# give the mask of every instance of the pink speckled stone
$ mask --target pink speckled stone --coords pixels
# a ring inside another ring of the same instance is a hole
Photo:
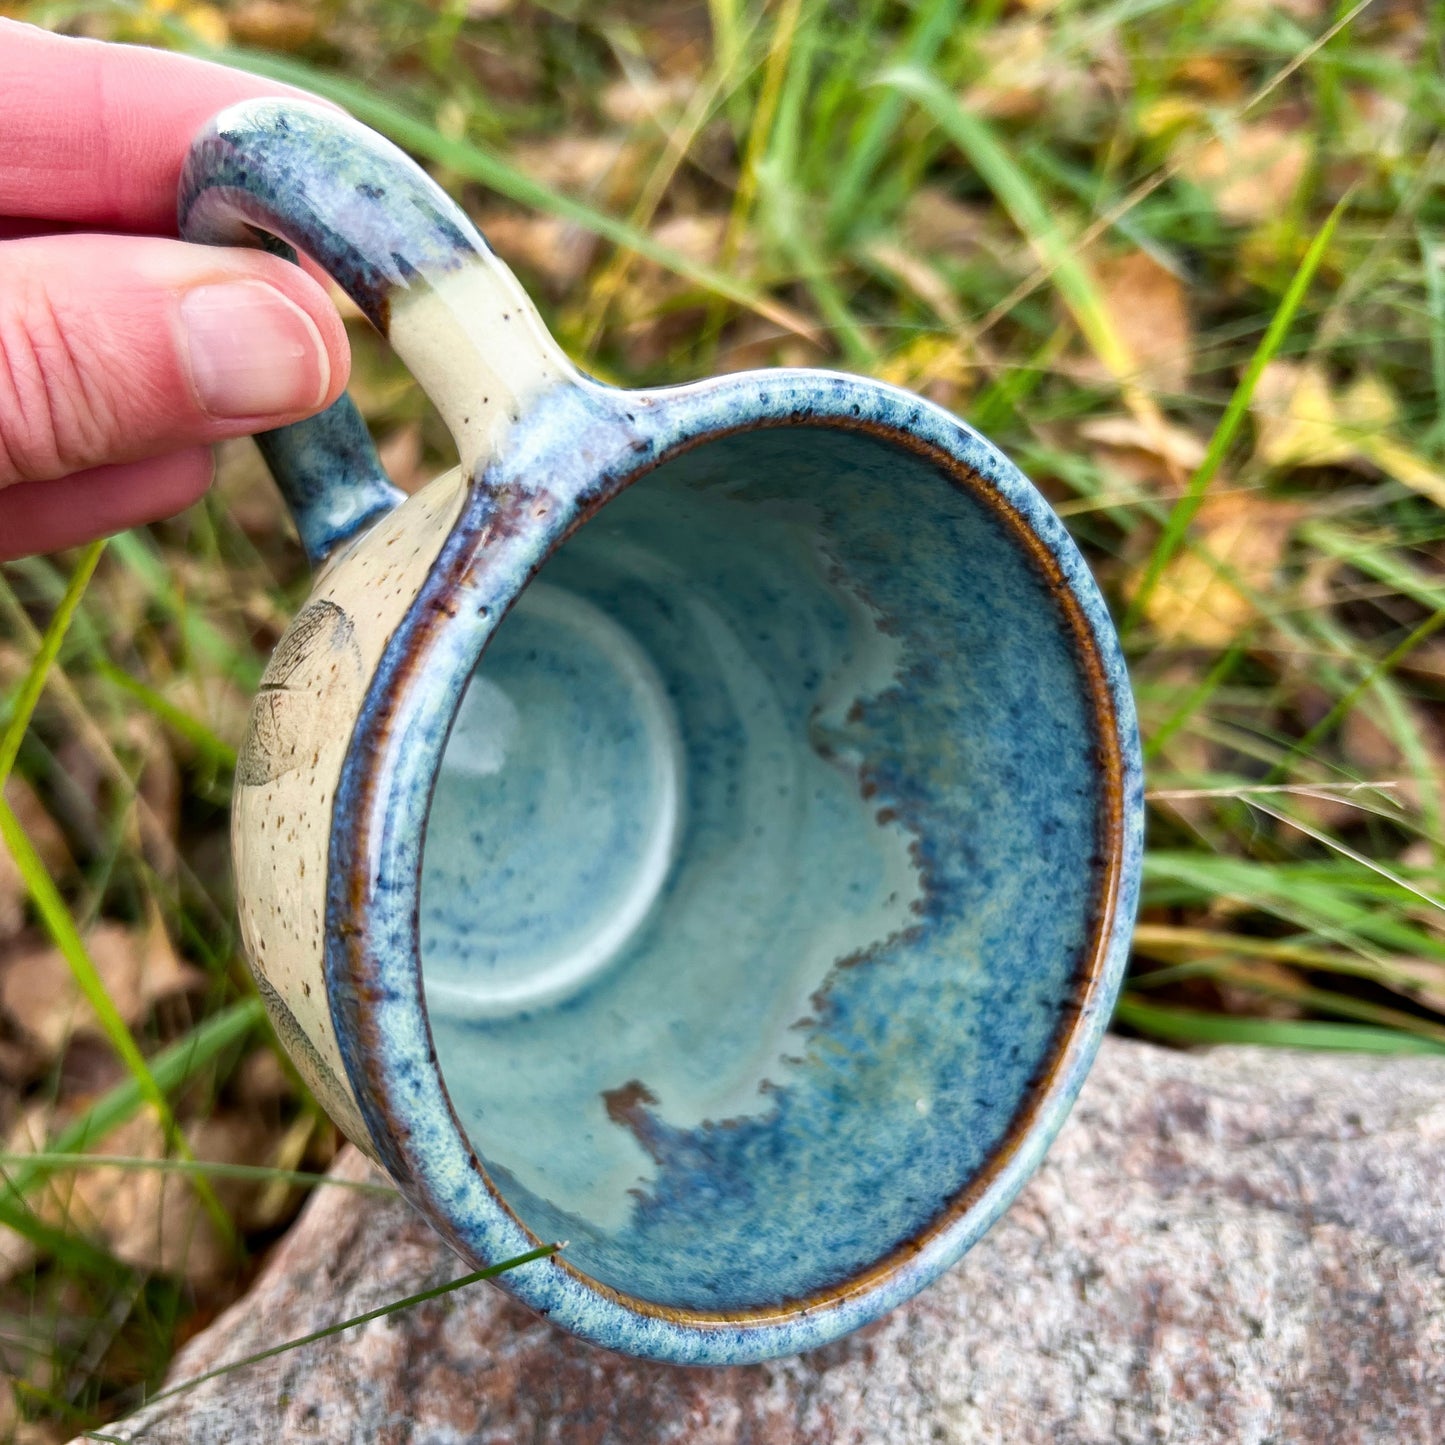
[[[812,1445],[1029,1445],[1033,1442],[1227,1442],[1231,1445],[1445,1440],[1445,1060],[1319,1056],[1237,1049],[1188,1056],[1110,1037],[1049,1159],[1000,1224],[939,1284],[869,1329],[807,1358],[726,1370],[681,1369],[613,1356],[562,1334],[484,1284],[221,1378],[106,1428],[118,1438],[150,1442],[312,1441],[426,1445],[460,1442],[542,1445]],[[461,1266],[403,1203],[336,1190],[320,1192],[246,1297],[180,1354],[172,1382],[460,1275]],[[348,1150],[337,1172],[363,1178],[371,1166]]]

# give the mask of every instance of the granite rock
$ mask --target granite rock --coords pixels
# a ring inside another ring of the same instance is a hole
[[[1321,1056],[1230,1048],[1193,1056],[1111,1038],[1046,1163],[1006,1216],[964,1261],[922,1296],[853,1337],[807,1357],[730,1370],[686,1369],[636,1362],[576,1342],[483,1283],[218,1378],[142,1409],[104,1432],[121,1440],[159,1442],[295,1441],[600,1445],[604,1442],[749,1445],[1217,1441],[1238,1445],[1445,1440],[1445,1059]],[[171,1384],[460,1275],[460,1264],[400,1200],[336,1188],[320,1190],[246,1297],[179,1354]],[[335,1172],[363,1179],[371,1167],[349,1150]]]

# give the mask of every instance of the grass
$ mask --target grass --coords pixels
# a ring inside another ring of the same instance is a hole
[[[1122,622],[1149,761],[1150,851],[1132,975],[1115,1026],[1172,1044],[1236,1043],[1410,1054],[1445,1050],[1445,512],[1445,191],[1441,187],[1445,13],[1435,7],[1242,0],[1067,0],[1041,5],[727,0],[670,7],[581,4],[425,5],[408,0],[115,4],[13,0],[1,9],[48,25],[210,55],[329,95],[418,155],[491,231],[579,363],[623,384],[681,380],[723,367],[796,362],[862,369],[923,392],[983,429],[1019,461],[1068,519]],[[30,559],[0,573],[0,822],[14,865],[0,874],[0,983],[23,956],[44,953],[73,1022],[58,1038],[45,1017],[0,1017],[0,1358],[14,1397],[0,1435],[45,1442],[118,1416],[158,1384],[177,1345],[240,1291],[334,1153],[339,1139],[274,1048],[239,956],[225,843],[231,768],[260,666],[307,589],[304,565],[253,450],[228,446],[215,495],[180,519],[67,557]],[[433,414],[372,336],[355,328],[355,395],[408,486],[448,463],[449,445]],[[106,1223],[95,1182],[152,1190],[194,1248],[166,1254]],[[138,1003],[127,982],[141,956],[179,983]]]

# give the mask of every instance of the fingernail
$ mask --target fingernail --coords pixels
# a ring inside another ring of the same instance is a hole
[[[272,416],[316,409],[325,397],[330,383],[330,360],[319,331],[306,312],[275,289],[261,281],[209,284],[189,291],[181,302],[192,380],[203,409],[214,417],[231,418]]]

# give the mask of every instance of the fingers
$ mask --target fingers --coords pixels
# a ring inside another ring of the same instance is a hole
[[[261,252],[197,247],[155,238],[66,235],[0,244],[0,486],[57,479],[88,468],[149,457],[290,423],[331,404],[345,386],[350,358],[342,322],[319,286],[296,267]]]
[[[202,124],[225,106],[254,96],[305,94],[290,87],[215,65],[160,51],[58,36],[0,17],[0,215],[68,220],[106,228],[175,235],[176,187],[189,142]]]
[[[212,453],[207,447],[195,447],[146,461],[95,468],[52,481],[20,482],[0,490],[0,563],[28,555],[54,551],[169,516],[194,503],[210,485],[214,469]]]

